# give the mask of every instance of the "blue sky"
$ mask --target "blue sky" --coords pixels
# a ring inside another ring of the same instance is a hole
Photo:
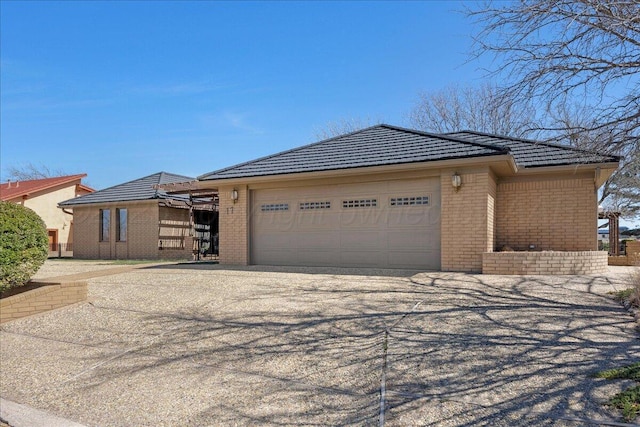
[[[314,141],[319,128],[332,121],[348,118],[368,118],[398,125],[407,125],[406,116],[421,91],[438,89],[450,83],[477,83],[483,77],[476,64],[465,64],[471,40],[469,23],[456,2],[50,2],[1,2],[1,166],[19,166],[29,162],[72,173],[88,172],[88,183],[99,189],[162,170],[192,176]]]
[[[408,127],[407,115],[421,91],[436,91],[450,84],[475,85],[484,81],[483,64],[469,59],[474,24],[461,11],[463,4],[455,1],[367,2],[151,2],[73,2],[1,1],[0,12],[0,180],[6,181],[5,168],[30,163],[69,173],[88,173],[87,183],[98,190],[160,171],[193,176],[315,141],[319,128],[342,119],[363,119]]]

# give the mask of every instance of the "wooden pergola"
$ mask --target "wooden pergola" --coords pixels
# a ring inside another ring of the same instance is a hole
[[[614,256],[620,256],[619,231],[619,222],[620,212],[599,212],[598,219],[608,219],[609,239],[609,255]]]

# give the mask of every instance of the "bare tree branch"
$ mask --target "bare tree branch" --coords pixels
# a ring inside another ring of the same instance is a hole
[[[515,2],[487,2],[479,9],[467,11],[483,28],[475,37],[475,57],[490,55],[496,60],[496,68],[488,71],[493,78],[506,77],[504,92],[516,99],[529,99],[544,110],[554,110],[566,103],[580,101],[590,109],[595,120],[587,127],[575,131],[587,132],[616,128],[617,139],[608,141],[622,154],[630,146],[636,145],[640,128],[640,3],[636,0],[524,0]]]
[[[365,119],[360,118],[342,119],[330,122],[320,128],[315,128],[314,133],[317,140],[322,140],[349,133],[382,123],[382,120],[378,119],[372,119],[369,117],[363,118]]]
[[[530,135],[536,112],[528,105],[500,92],[497,87],[486,83],[478,88],[468,87],[450,86],[441,91],[420,93],[418,100],[409,114],[408,120],[413,128],[438,133],[452,132],[467,129],[501,135],[508,135],[516,137],[524,137]]]
[[[68,174],[59,169],[55,170],[50,169],[49,167],[43,164],[37,165],[37,166],[29,162],[21,166],[9,166],[6,171],[6,175],[9,180],[16,181],[21,181],[50,178],[67,175]]]

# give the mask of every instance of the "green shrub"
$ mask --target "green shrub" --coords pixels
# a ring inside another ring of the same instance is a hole
[[[0,202],[0,292],[26,284],[48,257],[48,237],[45,225],[41,218],[33,211],[21,205],[7,202]]]

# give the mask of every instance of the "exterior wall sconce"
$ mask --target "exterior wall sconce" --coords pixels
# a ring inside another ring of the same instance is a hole
[[[235,204],[238,200],[239,196],[238,190],[237,189],[233,189],[231,192],[231,198]]]
[[[451,178],[452,185],[457,193],[461,186],[461,176],[457,173],[455,173]]]

